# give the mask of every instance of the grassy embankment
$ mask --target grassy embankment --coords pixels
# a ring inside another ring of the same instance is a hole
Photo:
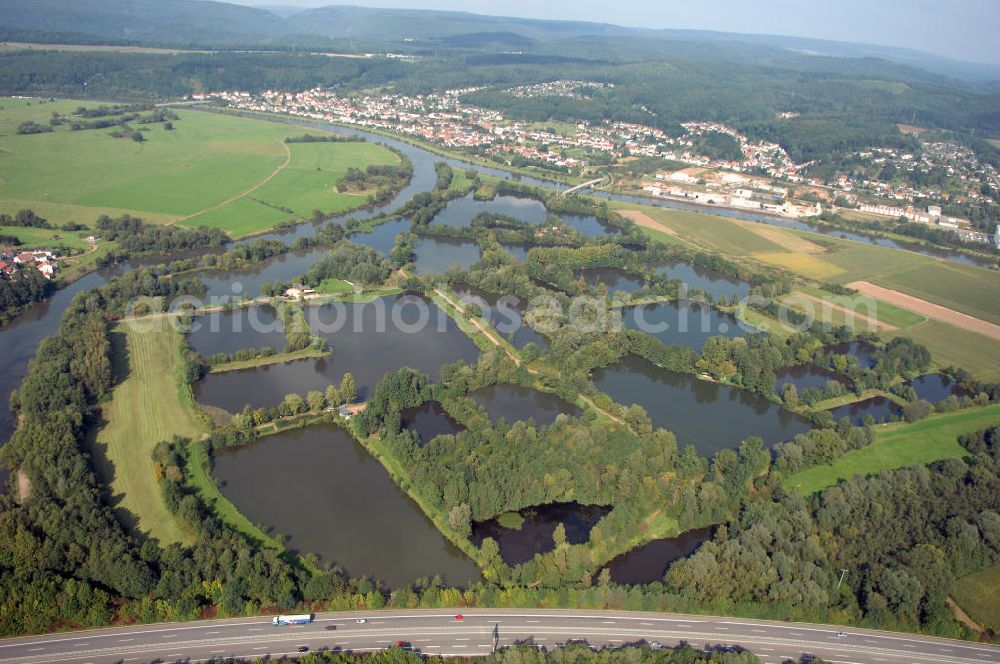
[[[618,203],[612,204],[622,209],[640,209],[674,234],[669,241],[683,240],[704,250],[718,253],[733,259],[782,269],[803,280],[797,289],[819,298],[831,300],[836,296],[817,287],[824,282],[847,284],[861,279],[889,288],[995,323],[1000,321],[995,295],[1000,289],[1000,273],[975,266],[958,264],[913,253],[811,233],[697,213]],[[883,332],[885,336],[905,335],[931,349],[935,366],[959,365],[965,368],[981,379],[1000,380],[1000,341],[940,321],[928,320],[919,314],[876,300],[878,320],[896,328]],[[842,314],[833,309],[831,322],[836,324],[847,321]],[[665,234],[643,228],[652,239],[662,240]],[[862,306],[858,313],[867,313]],[[813,252],[802,251],[808,246]]]
[[[141,143],[109,136],[113,128],[73,131],[63,124],[50,133],[17,135],[17,126],[26,119],[45,125],[53,111],[69,116],[77,106],[96,107],[94,100],[44,102],[6,98],[0,101],[0,154],[4,154],[5,176],[0,182],[0,210],[13,211],[28,207],[57,224],[72,221],[88,224],[102,214],[117,216],[128,212],[151,222],[218,227],[237,237],[264,231],[283,222],[309,217],[314,208],[332,214],[365,205],[365,194],[338,192],[335,187],[349,167],[399,163],[393,152],[371,143],[283,143],[283,139],[298,132],[277,123],[178,109],[172,132],[158,123],[131,126],[144,131],[147,140]]]
[[[951,413],[933,415],[917,423],[895,423],[878,426],[875,441],[866,447],[848,452],[832,464],[805,469],[787,476],[784,483],[787,488],[807,495],[834,485],[841,480],[914,465],[924,465],[940,459],[965,457],[969,453],[956,441],[960,435],[988,428],[1000,422],[1000,403]]]
[[[178,436],[199,440],[206,430],[193,412],[180,384],[180,337],[166,319],[153,319],[143,323],[150,329],[141,330],[125,324],[114,327],[115,359],[124,380],[114,389],[111,400],[102,410],[106,424],[97,435],[98,445],[106,445],[106,455],[114,469],[114,478],[110,485],[114,498],[121,496],[120,506],[138,519],[138,529],[159,540],[164,545],[176,542],[190,542],[194,537],[167,509],[154,474],[152,451],[157,443]]]

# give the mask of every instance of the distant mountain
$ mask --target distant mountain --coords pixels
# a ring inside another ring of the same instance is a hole
[[[11,29],[84,34],[108,39],[159,44],[170,43],[182,44],[240,40],[253,36],[272,36],[288,32],[282,18],[265,10],[226,3],[200,0],[0,0],[0,26]]]
[[[684,57],[715,60],[732,59],[744,63],[828,70],[838,65],[834,60],[852,59],[847,69],[872,68],[871,76],[898,75],[907,80],[928,79],[924,72],[973,81],[1000,81],[1000,66],[963,63],[913,50],[782,36],[748,35],[704,31],[631,28],[602,23],[530,19],[480,15],[465,12],[374,8],[340,5],[311,9],[273,4],[254,7],[204,0],[0,0],[0,38],[45,41],[70,36],[74,42],[86,43],[98,39],[153,45],[192,46],[203,48],[245,48],[250,45],[269,48],[395,50],[432,54],[446,49],[500,53],[514,52],[594,58],[614,62],[637,61],[658,57]]]

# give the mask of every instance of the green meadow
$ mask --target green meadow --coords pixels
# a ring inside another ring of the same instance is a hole
[[[0,210],[10,212],[30,207],[57,224],[70,221],[88,224],[101,214],[131,213],[151,222],[218,227],[237,237],[267,230],[282,222],[309,217],[314,209],[333,214],[366,204],[366,194],[341,194],[335,187],[349,167],[397,163],[397,157],[387,149],[368,143],[285,144],[282,140],[295,132],[283,124],[181,109],[171,131],[159,123],[130,125],[142,130],[145,142],[110,136],[114,128],[73,131],[65,124],[46,134],[17,135],[17,126],[26,119],[45,125],[54,111],[69,116],[78,106],[97,107],[97,102],[64,101],[48,102],[7,98],[0,100]]]
[[[908,466],[923,465],[945,458],[958,458],[969,454],[957,441],[958,436],[994,426],[1000,421],[1000,403],[984,407],[975,408],[953,413],[937,414],[915,423],[895,423],[878,426],[875,442],[865,447],[847,452],[832,464],[809,468],[789,475],[785,480],[785,488],[807,495],[834,485],[839,481]]]

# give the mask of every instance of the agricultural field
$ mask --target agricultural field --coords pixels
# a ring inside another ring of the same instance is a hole
[[[1000,603],[996,602],[1000,594],[1000,565],[993,565],[983,570],[957,580],[954,586],[952,594],[959,606],[969,614],[971,618],[985,628],[995,630],[1000,629]]]
[[[166,508],[155,474],[152,452],[158,442],[177,436],[200,440],[204,430],[194,414],[192,398],[179,375],[181,338],[165,318],[142,322],[151,329],[134,329],[127,324],[117,325],[112,334],[116,372],[124,378],[114,390],[110,402],[101,408],[105,424],[96,437],[96,444],[106,457],[114,478],[110,483],[113,504],[135,519],[137,529],[159,540],[162,545],[190,541],[191,536]]]
[[[665,230],[658,232],[643,224],[643,229],[651,238],[662,241],[670,234],[670,241],[684,240],[704,250],[783,269],[804,279],[845,284],[857,281],[866,281],[919,298],[992,323],[1000,323],[1000,311],[995,294],[1000,291],[1000,272],[954,263],[913,253],[790,229],[779,228],[706,214],[619,203],[614,206],[624,210],[639,210]],[[887,325],[884,334],[908,336],[928,346],[937,366],[960,365],[983,380],[997,380],[1000,376],[996,361],[1000,354],[1000,344],[994,339],[943,322],[927,320],[915,312],[878,300],[878,321]],[[831,294],[803,283],[795,288],[815,297],[830,298]],[[842,313],[833,312],[831,323],[847,322]]]
[[[832,464],[809,468],[790,475],[784,480],[786,488],[808,495],[850,478],[913,465],[924,465],[940,459],[965,457],[969,454],[956,440],[961,435],[995,426],[1000,419],[1000,403],[987,406],[954,413],[936,414],[916,423],[895,423],[878,426],[875,441],[866,447],[848,452]]]
[[[397,163],[397,156],[383,147],[361,142],[286,144],[282,140],[296,132],[278,123],[179,109],[171,131],[159,123],[130,125],[143,131],[144,142],[110,136],[114,128],[73,131],[66,125],[57,126],[53,132],[25,135],[17,135],[17,127],[27,119],[46,126],[53,111],[68,116],[79,106],[96,107],[96,102],[61,101],[51,102],[8,98],[0,100],[0,210],[11,212],[29,207],[56,224],[72,221],[88,224],[101,214],[116,215],[131,213],[151,222],[218,227],[237,237],[267,230],[282,222],[309,217],[314,209],[336,214],[365,204],[368,192],[340,193],[335,187],[349,167]]]

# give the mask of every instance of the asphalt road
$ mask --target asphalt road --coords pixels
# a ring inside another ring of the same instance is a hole
[[[401,641],[414,650],[429,654],[470,656],[490,654],[495,645],[502,647],[531,637],[537,645],[551,648],[579,638],[594,646],[617,646],[654,639],[669,647],[683,641],[697,647],[740,646],[752,651],[769,664],[810,654],[835,664],[886,663],[944,664],[978,662],[1000,663],[1000,648],[961,641],[800,623],[787,623],[715,617],[609,611],[535,610],[466,610],[461,622],[446,610],[318,614],[311,625],[275,627],[267,617],[125,627],[0,640],[0,663],[38,663],[97,664],[107,662],[176,662],[228,657],[254,658],[297,654],[299,647],[361,652],[388,647]],[[366,624],[354,622],[365,617]],[[836,636],[841,628],[846,636]]]

